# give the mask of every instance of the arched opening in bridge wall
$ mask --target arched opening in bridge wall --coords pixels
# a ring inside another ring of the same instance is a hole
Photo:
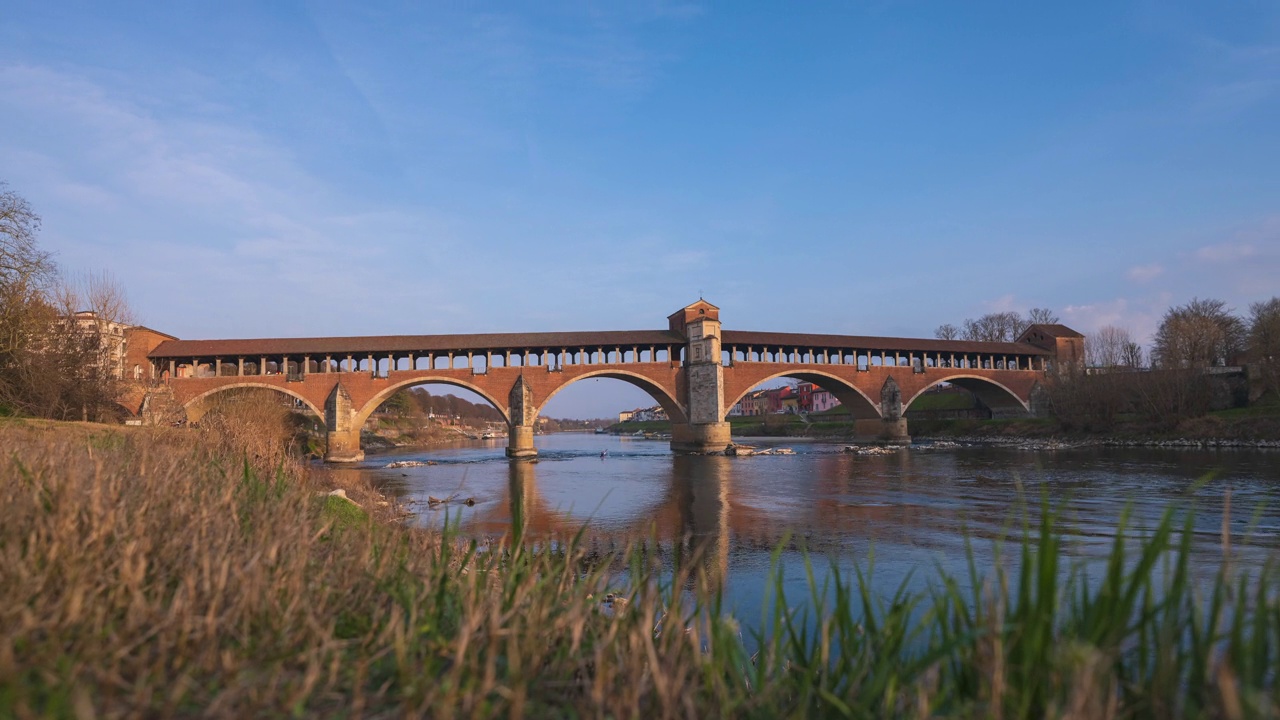
[[[353,424],[365,432],[383,437],[399,445],[425,444],[445,440],[483,439],[505,444],[508,428],[508,417],[505,409],[479,388],[461,380],[429,377],[400,382],[379,393],[357,412]]]
[[[956,419],[965,416],[972,407],[972,413],[982,414],[988,409],[993,418],[1024,417],[1030,415],[1030,408],[1012,390],[996,381],[974,376],[957,375],[939,379],[921,390],[903,403],[904,414],[916,409],[915,415],[928,411],[938,419]],[[968,405],[958,402],[966,395],[978,402]],[[959,397],[954,397],[958,392],[952,392],[949,398],[947,386],[958,389]]]
[[[643,402],[635,394],[612,392],[606,387],[600,399],[589,397],[594,389],[582,381],[591,380],[591,386],[600,380],[616,380],[639,389],[660,407],[667,420],[675,424],[684,424],[688,422],[687,410],[667,390],[644,375],[620,369],[612,369],[585,373],[554,389],[545,398],[535,398],[539,405],[539,414],[547,418],[549,406],[551,413],[559,417],[567,417],[571,414],[580,416],[572,419],[617,419],[619,412],[640,409],[636,403]],[[559,395],[561,400],[554,405],[548,404]],[[560,394],[569,388],[569,395]]]
[[[294,407],[302,412],[311,414],[323,424],[325,419],[323,409],[317,407],[304,397],[288,389],[277,386],[248,382],[221,386],[205,392],[187,401],[184,407],[189,422],[198,422],[216,403],[216,396],[231,391],[269,391],[287,396],[292,399]]]
[[[731,422],[736,418],[766,417],[804,414],[808,416],[828,414],[835,418],[861,420],[882,418],[878,404],[860,390],[836,376],[817,370],[797,370],[778,373],[765,378],[752,388],[736,398],[725,397],[726,419]],[[781,384],[776,381],[785,379],[799,380],[800,385],[790,388],[790,392],[776,393]],[[821,396],[824,391],[829,397]],[[804,388],[806,383],[812,388]]]
[[[362,427],[381,409],[390,404],[414,399],[407,394],[413,391],[422,389],[434,396],[430,386],[446,386],[451,389],[460,389],[465,391],[460,399],[472,404],[483,404],[493,411],[492,417],[487,418],[481,415],[475,417],[474,427],[483,430],[487,424],[498,423],[504,429],[509,420],[506,406],[477,386],[458,379],[446,377],[419,377],[393,384],[373,397],[356,415],[355,422],[358,427]],[[399,407],[401,414],[420,415],[429,419],[429,412],[421,412],[424,408],[419,402],[417,408],[410,406]],[[468,424],[459,427],[473,427]]]

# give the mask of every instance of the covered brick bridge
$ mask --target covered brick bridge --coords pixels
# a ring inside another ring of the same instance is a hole
[[[1016,343],[994,343],[722,330],[717,307],[701,300],[670,315],[665,330],[540,333],[166,341],[149,353],[153,373],[183,406],[190,421],[198,421],[218,393],[235,388],[267,388],[293,396],[325,422],[328,438],[327,461],[344,462],[361,460],[360,429],[377,408],[399,390],[426,383],[444,383],[471,390],[496,407],[509,426],[509,457],[535,457],[533,435],[538,413],[557,392],[579,380],[603,377],[629,382],[650,394],[666,411],[673,424],[672,450],[696,452],[722,451],[730,442],[726,411],[755,386],[778,377],[805,380],[831,392],[851,413],[859,436],[886,442],[909,442],[904,410],[927,389],[944,381],[971,390],[999,416],[1032,415],[1039,386],[1055,363],[1078,362],[1083,357],[1082,336],[1060,325],[1032,325]]]

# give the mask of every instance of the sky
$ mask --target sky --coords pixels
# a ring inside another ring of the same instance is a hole
[[[538,3],[78,2],[4,0],[0,21],[0,177],[44,218],[40,239],[67,274],[108,271],[123,288],[140,322],[184,339],[663,328],[668,314],[702,296],[720,307],[726,329],[928,337],[938,325],[990,312],[1048,307],[1082,333],[1117,324],[1147,342],[1168,307],[1199,297],[1219,298],[1238,310],[1280,293],[1280,8],[1274,1],[1029,3],[849,1],[824,3],[546,2]],[[618,380],[565,389],[543,414],[598,418],[653,401]]]

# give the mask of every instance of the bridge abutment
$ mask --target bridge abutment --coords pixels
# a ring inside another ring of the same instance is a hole
[[[730,423],[725,422],[696,424],[684,423],[675,423],[672,427],[671,449],[677,452],[700,453],[710,453],[723,452],[731,443]]]

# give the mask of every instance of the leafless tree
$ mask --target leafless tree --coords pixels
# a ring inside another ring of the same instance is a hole
[[[985,314],[976,319],[966,318],[959,328],[949,323],[939,326],[935,331],[935,338],[947,340],[958,339],[993,342],[1014,342],[1031,324],[1056,324],[1060,319],[1048,308],[1032,308],[1026,316],[1012,311]]]
[[[8,185],[0,181],[0,366],[5,363],[6,357],[29,342],[33,333],[32,321],[43,294],[56,278],[56,267],[48,253],[39,249],[35,241],[42,221],[25,199],[8,189]]]
[[[1024,330],[1031,325],[1036,324],[1057,324],[1060,319],[1052,310],[1045,308],[1032,308],[1028,313],[1025,320]]]
[[[1136,346],[1132,339],[1130,332],[1125,328],[1110,325],[1100,328],[1086,337],[1086,363],[1092,367],[1115,367],[1129,365],[1128,353],[1132,351],[1131,346]]]
[[[16,283],[48,281],[53,277],[54,265],[48,253],[40,250],[35,243],[42,220],[32,209],[25,199],[8,189],[7,183],[0,182],[0,284],[9,285]]]
[[[1126,367],[1134,369],[1145,367],[1144,354],[1142,346],[1135,342],[1129,342],[1124,348],[1122,359],[1122,364]]]
[[[1196,298],[1186,305],[1169,309],[1164,316],[1155,336],[1152,355],[1153,362],[1164,368],[1195,368],[1222,364],[1244,349],[1246,330],[1243,322],[1220,300]]]
[[[57,284],[57,271],[48,253],[40,250],[36,242],[40,219],[25,200],[0,183],[0,403],[25,414],[64,419],[101,419],[113,413],[118,389],[116,371],[123,344],[123,325],[132,319],[121,287],[105,274],[89,275],[76,284]],[[77,315],[83,309],[92,314]]]
[[[959,338],[960,334],[960,329],[949,323],[938,326],[935,331],[935,338],[942,340],[955,340]]]
[[[1261,374],[1262,391],[1280,394],[1280,297],[1273,297],[1269,300],[1251,304],[1250,308],[1249,339],[1249,353],[1252,361],[1256,363]]]
[[[995,342],[1011,342],[1017,338],[1025,327],[1022,317],[1017,312],[988,313],[975,320],[971,319],[965,319],[961,334],[964,340]]]

